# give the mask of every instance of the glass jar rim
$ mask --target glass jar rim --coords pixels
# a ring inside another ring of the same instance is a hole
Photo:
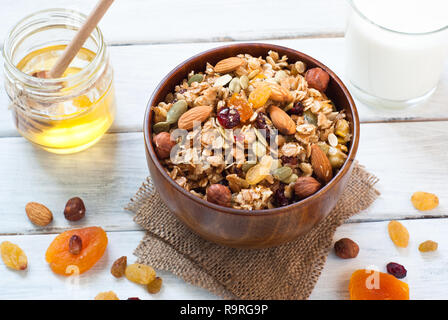
[[[26,73],[19,69],[17,67],[12,61],[12,56],[10,53],[13,40],[23,32],[26,25],[36,20],[40,15],[51,14],[61,14],[78,18],[83,22],[87,19],[86,15],[75,10],[60,8],[51,8],[37,11],[24,17],[9,30],[9,36],[5,39],[2,52],[5,63],[8,67],[9,71],[13,73],[16,78],[22,77],[26,80],[32,82],[38,82],[40,87],[44,85],[54,86],[62,82],[69,82],[71,81],[78,82],[77,79],[81,79],[85,77],[97,67],[105,53],[105,45],[103,36],[100,29],[97,25],[89,37],[95,36],[94,37],[99,47],[95,51],[95,57],[83,68],[78,73],[69,75],[65,77],[55,78],[38,78]]]
[[[364,13],[361,12],[355,3],[355,0],[347,0],[347,1],[353,10],[362,18],[371,24],[380,28],[386,31],[394,33],[403,35],[420,36],[435,34],[448,29],[448,24],[440,28],[434,30],[422,32],[405,32],[392,29],[386,27],[373,21],[367,17]]]

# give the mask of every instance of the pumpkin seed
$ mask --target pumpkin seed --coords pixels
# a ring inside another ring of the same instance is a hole
[[[249,84],[249,79],[246,75],[242,75],[244,76],[241,76],[239,80],[241,88],[244,90],[248,88]]]
[[[298,178],[299,177],[295,174],[290,175],[289,177],[282,181],[283,182],[287,184],[289,184],[295,182]]]
[[[180,100],[175,103],[172,106],[167,113],[166,122],[170,124],[172,124],[176,123],[182,114],[186,112],[188,108],[188,103],[184,100]]]
[[[309,110],[308,110],[304,112],[304,117],[305,121],[309,124],[317,125],[317,119],[315,115]]]
[[[164,132],[168,132],[170,128],[170,124],[167,122],[160,122],[153,125],[153,129],[154,133],[159,134],[157,133]]]
[[[229,84],[229,88],[232,94],[233,93],[239,93],[241,89],[240,80],[238,77],[234,77]]]
[[[284,181],[291,176],[293,172],[291,168],[287,166],[283,166],[283,167],[278,168],[273,171],[273,175],[277,180]]]
[[[203,81],[203,75],[201,74],[194,74],[188,81],[188,85],[190,86],[193,82],[197,82],[199,83]]]
[[[229,83],[232,79],[232,77],[228,74],[227,74],[220,77],[215,80],[214,87],[224,86]]]
[[[243,172],[246,172],[251,168],[256,165],[256,162],[251,162],[247,161],[249,162],[245,162],[242,166],[241,168]]]

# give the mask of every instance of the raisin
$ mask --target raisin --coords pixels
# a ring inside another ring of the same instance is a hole
[[[397,263],[392,262],[388,264],[387,264],[386,268],[388,273],[394,276],[398,279],[401,279],[407,276],[407,271],[404,266]]]
[[[419,251],[424,252],[436,251],[438,247],[438,243],[430,240],[427,240],[419,245]]]
[[[298,163],[298,157],[290,156],[289,157],[287,156],[282,155],[281,158],[282,164],[285,165],[296,166]]]
[[[240,116],[239,112],[235,109],[231,109],[227,107],[225,107],[220,109],[218,113],[217,118],[222,127],[226,129],[230,129],[240,124]]]
[[[266,115],[262,112],[259,112],[255,120],[254,126],[258,129],[267,129],[266,119]]]
[[[152,267],[142,264],[132,264],[128,266],[127,267],[125,273],[127,279],[131,281],[139,284],[146,285],[148,284],[156,278],[156,273]]]
[[[274,194],[274,203],[279,207],[285,206],[289,204],[289,201],[285,194],[285,186],[282,182],[277,189]]]
[[[255,109],[257,109],[265,105],[265,104],[268,100],[271,94],[272,88],[268,85],[261,85],[256,87],[255,90],[250,93],[248,101],[252,106]]]
[[[74,255],[78,255],[81,253],[82,249],[82,240],[78,235],[74,235],[70,238],[69,243],[69,252]]]
[[[95,298],[95,300],[119,300],[119,299],[116,294],[112,291],[107,291],[109,292],[102,292],[98,294]]]
[[[122,256],[114,262],[111,268],[111,273],[114,277],[119,278],[123,277],[125,274],[126,269],[127,265],[127,258],[126,256]]]
[[[304,107],[302,103],[300,102],[298,102],[294,104],[293,108],[289,109],[287,113],[291,115],[295,115],[302,116],[304,112]]]
[[[8,241],[3,241],[0,246],[1,256],[3,261],[6,266],[12,269],[17,270],[23,270],[27,269],[27,258],[24,252],[19,246]]]
[[[140,298],[136,297],[130,297],[126,300],[142,300]]]
[[[416,192],[411,196],[411,201],[415,208],[420,211],[426,211],[431,210],[437,207],[439,203],[439,199],[438,198],[435,194],[424,192]]]
[[[158,293],[160,291],[162,284],[163,281],[162,280],[160,277],[157,277],[147,285],[147,289],[149,293],[154,294]]]
[[[400,222],[396,221],[391,221],[388,226],[388,229],[391,240],[393,241],[396,246],[400,247],[405,248],[408,246],[409,240],[409,235],[408,231]]]

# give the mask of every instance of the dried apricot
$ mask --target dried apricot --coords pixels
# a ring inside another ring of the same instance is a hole
[[[8,241],[3,241],[0,246],[1,256],[3,261],[6,266],[12,269],[17,270],[23,270],[27,269],[27,258],[23,250],[19,246]]]
[[[240,96],[236,93],[234,93],[229,100],[228,103],[229,106],[234,106],[239,113],[241,122],[245,123],[246,122],[250,119],[253,114],[253,110],[248,103],[247,100]]]
[[[157,277],[147,285],[148,292],[152,294],[155,294],[159,292],[161,288],[163,281],[160,277]]]
[[[255,109],[257,109],[265,105],[265,104],[268,100],[271,94],[272,89],[269,85],[263,84],[265,85],[260,85],[258,86],[250,93],[248,101],[252,106]]]
[[[58,274],[68,276],[72,273],[67,270],[74,266],[79,269],[79,275],[87,271],[93,267],[103,255],[107,246],[108,240],[106,232],[101,227],[86,227],[88,228],[77,229],[66,231],[57,236],[50,245],[46,253],[46,260],[50,265],[52,271]],[[73,255],[70,251],[69,244],[70,240],[73,235],[76,235],[82,239],[82,249],[78,255]]]
[[[408,284],[399,280],[395,277],[386,273],[375,271],[361,269],[355,271],[350,278],[349,288],[350,300],[409,300],[409,288]]]
[[[112,291],[107,291],[109,292],[100,292],[95,298],[95,300],[119,300],[119,299],[116,294]]]
[[[431,210],[437,207],[439,203],[439,199],[438,199],[437,195],[431,193],[423,192],[419,191],[414,193],[411,198],[411,201],[413,205],[417,210],[422,211],[426,211]]]
[[[156,277],[156,273],[154,269],[152,267],[142,264],[132,264],[127,266],[125,273],[126,278],[129,280],[138,284],[146,285],[153,281]]]
[[[408,246],[409,240],[409,233],[407,229],[399,222],[394,220],[394,221],[389,222],[388,226],[389,236],[396,246],[400,247],[405,248]]]
[[[427,240],[419,245],[419,251],[424,252],[436,251],[438,248],[438,243],[434,241],[430,240]]]

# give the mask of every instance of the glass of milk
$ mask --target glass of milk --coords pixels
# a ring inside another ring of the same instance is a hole
[[[448,0],[349,0],[350,10],[345,37],[347,53],[347,74],[353,93],[362,101],[371,106],[387,108],[403,108],[423,102],[434,92],[444,67],[445,60],[448,55]]]

